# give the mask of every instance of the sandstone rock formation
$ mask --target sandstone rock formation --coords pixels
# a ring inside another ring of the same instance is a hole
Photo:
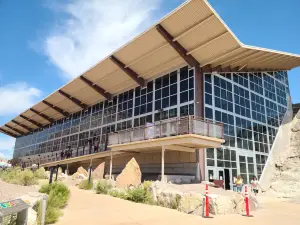
[[[87,170],[85,170],[82,166],[78,168],[77,171],[79,173],[85,176],[86,177],[88,177],[88,173]]]
[[[102,162],[102,163],[98,165],[96,169],[92,172],[92,177],[95,179],[103,179],[105,166],[105,162]]]
[[[290,130],[290,145],[287,153],[276,162],[276,173],[273,178],[269,193],[274,194],[278,197],[289,198],[300,198],[300,110],[295,117],[291,125]]]
[[[142,174],[140,170],[140,168],[134,157],[126,164],[126,167],[122,170],[121,174],[118,175],[116,179],[116,186],[122,188],[124,188],[132,186],[139,186],[141,183],[141,178]]]

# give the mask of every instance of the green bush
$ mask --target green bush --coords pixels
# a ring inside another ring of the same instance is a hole
[[[143,188],[146,190],[148,190],[150,186],[151,186],[153,182],[151,181],[144,181],[143,184]]]
[[[108,195],[110,195],[110,196],[122,199],[127,200],[128,195],[127,194],[126,192],[123,192],[116,190],[113,189],[108,191]]]
[[[20,168],[11,168],[7,170],[2,170],[0,173],[0,178],[6,182],[14,184],[20,184],[18,185],[28,186],[33,185],[38,183],[36,178],[31,170],[27,169],[26,169],[23,171],[20,170]]]
[[[19,181],[21,185],[28,186],[33,185],[38,183],[36,178],[31,170],[26,169],[26,170],[20,172],[18,177],[19,177],[18,181]]]
[[[107,194],[108,192],[112,187],[112,186],[108,181],[104,180],[101,180],[97,183],[96,188],[96,194]]]
[[[47,175],[45,169],[42,167],[41,167],[34,172],[34,176],[38,179],[47,179]]]
[[[93,180],[91,179],[90,183],[88,179],[85,180],[81,181],[79,184],[79,188],[85,190],[89,190],[93,189]]]
[[[139,203],[147,203],[151,202],[151,195],[148,190],[142,187],[137,187],[139,188],[136,188],[128,190],[127,195],[127,200]]]
[[[55,182],[55,183],[43,185],[40,189],[39,192],[43,193],[48,195],[47,207],[46,212],[46,224],[48,224],[55,223],[63,213],[59,210],[64,207],[65,207],[69,199],[70,195],[70,191],[66,185],[61,183]],[[41,211],[41,202],[38,202],[34,208],[37,212],[39,222],[40,221]]]
[[[40,189],[39,192],[49,195],[48,202],[49,205],[50,203],[60,208],[62,208],[66,205],[70,195],[70,191],[67,186],[61,183],[57,182],[55,182],[55,183],[43,185]]]

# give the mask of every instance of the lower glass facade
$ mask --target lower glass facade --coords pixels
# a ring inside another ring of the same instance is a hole
[[[241,175],[245,183],[249,183],[254,175],[260,177],[267,159],[277,132],[287,108],[287,95],[289,95],[289,88],[286,70],[276,72],[261,72],[221,73],[207,73],[204,75],[205,89],[205,118],[224,123],[224,128],[225,142],[221,148],[215,149],[206,149],[206,176],[211,179],[224,179],[232,186],[233,177]]]

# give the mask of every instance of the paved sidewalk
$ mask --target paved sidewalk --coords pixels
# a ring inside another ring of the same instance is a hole
[[[266,202],[263,209],[255,213],[253,218],[248,218],[238,215],[217,216],[212,219],[204,219],[200,217],[186,214],[173,210],[160,207],[141,204],[138,204],[104,195],[97,195],[91,191],[86,191],[80,190],[76,187],[70,187],[71,191],[71,198],[67,207],[64,211],[64,215],[56,225],[80,225],[84,224],[93,225],[135,225],[163,225],[167,224],[176,225],[197,225],[201,224],[214,225],[224,224],[239,225],[243,224],[244,225],[279,225],[286,224],[293,225],[299,224],[300,218],[300,204],[284,203],[279,203],[279,201],[271,200],[266,200]]]

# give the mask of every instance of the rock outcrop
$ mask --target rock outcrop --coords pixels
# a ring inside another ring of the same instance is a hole
[[[84,175],[86,177],[88,177],[88,173],[87,170],[85,170],[82,166],[78,168],[77,171],[78,173]]]
[[[126,167],[122,170],[121,174],[118,175],[116,179],[116,186],[120,188],[124,188],[132,186],[138,187],[141,183],[141,178],[142,174],[139,166],[134,157],[126,164]]]
[[[98,165],[96,169],[92,172],[92,175],[93,179],[97,179],[98,180],[103,179],[104,175],[105,166],[105,162],[102,162],[102,163]]]
[[[269,192],[270,193],[278,197],[287,198],[300,198],[300,110],[296,115],[290,127],[290,145],[287,153],[276,162],[276,172],[273,178],[271,186]]]

